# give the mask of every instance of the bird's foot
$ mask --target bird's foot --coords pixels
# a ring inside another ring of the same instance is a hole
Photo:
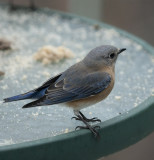
[[[96,118],[88,119],[80,112],[78,112],[79,114],[75,116],[77,117],[72,117],[72,120],[74,118],[75,119],[83,122],[86,126],[78,126],[74,129],[76,130],[77,129],[88,129],[92,132],[95,137],[95,138],[100,136],[99,135],[99,134],[97,130],[95,129],[100,129],[100,126],[96,126],[92,127],[88,122],[92,122],[99,121],[99,122],[101,121]]]
[[[80,110],[79,113],[83,118],[85,121],[90,122],[101,122],[101,120],[96,117],[89,119],[83,115],[83,114]]]
[[[79,111],[80,116],[87,122],[101,122],[101,120],[96,117],[89,119],[82,114],[83,113]],[[78,116],[74,117],[71,118],[76,120],[83,121],[79,118],[78,117]]]
[[[75,129],[75,130],[80,129],[89,129],[93,134],[95,138],[99,137],[99,133],[98,133],[97,129],[100,129],[100,126],[95,126],[93,127],[89,125],[87,126],[77,126]]]

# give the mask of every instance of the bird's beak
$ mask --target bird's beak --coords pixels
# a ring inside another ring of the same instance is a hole
[[[119,54],[127,49],[125,48],[121,48],[123,49],[119,49],[118,54]]]

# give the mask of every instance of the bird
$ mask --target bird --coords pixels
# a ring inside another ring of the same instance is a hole
[[[63,72],[62,72],[55,76],[49,79],[39,87],[32,90],[23,94],[3,99],[3,103],[28,99],[35,100],[25,105],[21,108],[27,108],[47,105],[62,104],[73,109],[74,113],[74,119],[84,122],[85,126],[77,126],[76,129],[89,129],[95,137],[99,136],[97,129],[99,129],[99,126],[93,126],[89,124],[92,122],[101,122],[101,120],[95,117],[90,119],[87,118],[80,110],[84,108],[95,104],[105,99],[109,95],[112,90],[114,86],[115,80],[115,64],[119,54],[126,50],[126,48],[119,49],[111,45],[102,45],[93,49],[79,62],[71,66]]]

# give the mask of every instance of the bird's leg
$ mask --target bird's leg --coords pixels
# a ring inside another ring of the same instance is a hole
[[[79,113],[81,112],[77,111],[74,111],[74,112],[76,116],[77,117],[71,117],[74,118],[77,120],[79,120],[83,122],[86,126],[77,126],[76,129],[80,128],[81,129],[88,129],[93,133],[95,137],[99,137],[99,134],[96,129],[100,129],[100,127],[99,126],[95,126],[93,127],[84,119],[82,115],[84,115]]]

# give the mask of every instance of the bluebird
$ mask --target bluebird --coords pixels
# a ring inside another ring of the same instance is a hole
[[[80,110],[84,108],[97,103],[105,99],[110,93],[113,88],[115,80],[115,65],[117,58],[121,52],[125,51],[125,48],[121,49],[117,49],[116,47],[109,45],[102,45],[91,50],[84,59],[77,63],[73,65],[65,71],[47,80],[44,84],[37,88],[26,93],[4,99],[4,102],[9,102],[27,99],[36,99],[33,101],[23,106],[23,108],[27,108],[39,106],[50,105],[58,104],[63,103],[67,106],[73,108],[74,113],[75,115],[75,119],[83,122],[86,126],[78,126],[75,128],[85,129],[89,129],[93,133],[95,137],[99,136],[97,129],[100,126],[91,126],[89,122],[100,122],[100,119],[96,118],[87,119]]]

